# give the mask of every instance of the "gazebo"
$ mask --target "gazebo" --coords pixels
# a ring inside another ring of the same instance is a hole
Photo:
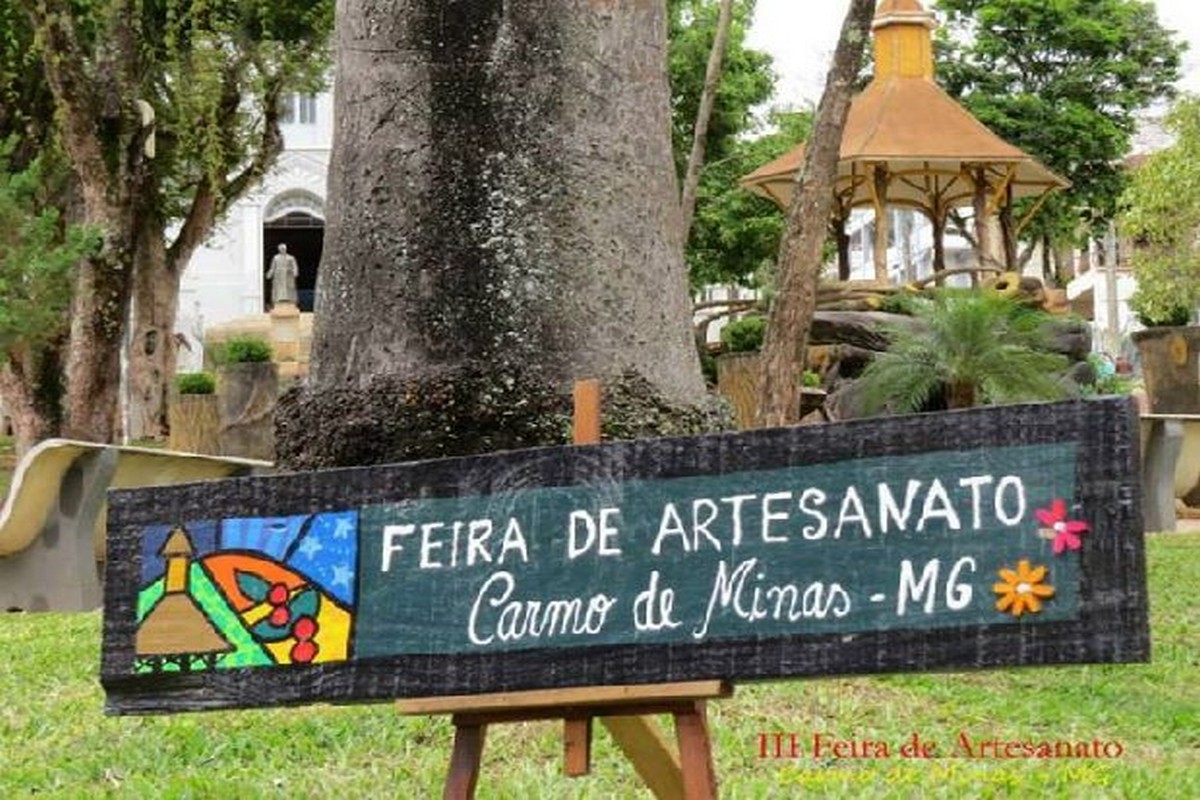
[[[887,281],[887,206],[901,206],[921,211],[933,226],[935,273],[945,270],[943,239],[947,218],[952,208],[972,206],[981,257],[989,250],[987,218],[1003,210],[1011,212],[1014,200],[1033,197],[1035,201],[1015,224],[1013,238],[1052,191],[1070,186],[1068,182],[1013,145],[995,135],[935,84],[932,45],[933,15],[917,0],[884,0],[878,6],[873,23],[875,70],[871,83],[852,101],[841,145],[833,226],[839,241],[839,277],[849,277],[845,224],[853,207],[871,207],[875,210],[874,259],[876,280]],[[804,166],[805,148],[801,145],[743,178],[740,185],[788,209],[794,192],[798,170]]]

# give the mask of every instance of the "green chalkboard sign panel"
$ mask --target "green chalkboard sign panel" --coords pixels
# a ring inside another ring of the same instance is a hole
[[[741,680],[858,672],[1146,659],[1148,639],[1137,489],[1136,417],[1127,401],[1106,399],[1062,404],[1017,406],[804,428],[523,451],[463,459],[246,479],[111,494],[103,673],[110,711],[120,713],[502,691],[563,686],[714,678]]]

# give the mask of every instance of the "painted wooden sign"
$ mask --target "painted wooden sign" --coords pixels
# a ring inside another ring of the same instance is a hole
[[[1147,659],[1148,635],[1137,470],[1136,415],[1123,399],[1017,406],[748,433],[520,451],[473,458],[234,480],[111,494],[102,676],[110,710],[117,713],[474,693],[569,686],[709,679],[741,680],[866,672]]]

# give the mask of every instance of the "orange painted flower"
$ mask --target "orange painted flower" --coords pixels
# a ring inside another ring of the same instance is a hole
[[[1021,560],[1015,571],[1005,567],[998,571],[1003,582],[994,583],[993,591],[1001,597],[996,603],[997,610],[1010,613],[1018,618],[1025,613],[1038,613],[1042,606],[1042,600],[1054,597],[1054,587],[1042,583],[1048,569],[1044,566],[1032,568],[1028,560]]]

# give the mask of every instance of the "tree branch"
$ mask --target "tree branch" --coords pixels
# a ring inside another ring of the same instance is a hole
[[[18,0],[29,17],[41,46],[43,67],[55,99],[55,105],[62,122],[63,143],[83,187],[85,202],[93,206],[104,198],[96,196],[97,188],[94,176],[108,175],[108,171],[103,156],[103,148],[96,129],[97,104],[103,96],[100,85],[85,73],[86,58],[72,24],[72,13],[68,4],[57,0]]]
[[[279,125],[279,101],[282,90],[282,80],[275,75],[269,82],[263,97],[263,116],[262,131],[252,157],[242,170],[218,186],[210,175],[203,177],[199,182],[180,231],[167,250],[167,264],[169,268],[182,268],[230,204],[245,193],[253,184],[262,178],[283,150],[283,140]],[[226,69],[221,110],[222,126],[232,137],[237,114],[241,111],[242,97],[238,82],[239,73],[245,67],[245,61],[231,63]],[[221,174],[229,174],[238,165],[231,163],[222,166]]]

